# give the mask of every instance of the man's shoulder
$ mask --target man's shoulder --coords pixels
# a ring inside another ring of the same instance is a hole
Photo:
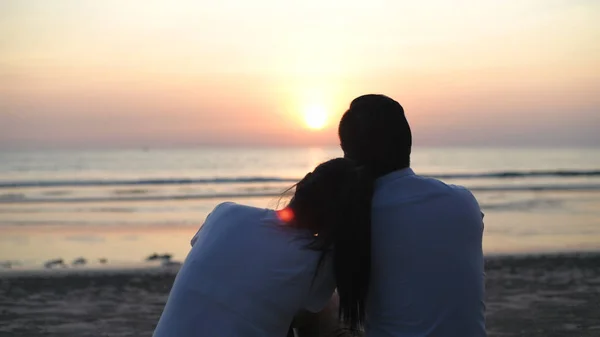
[[[461,185],[450,184],[446,184],[448,187],[458,194],[468,197],[474,197],[473,193],[466,187],[465,187]]]
[[[474,194],[466,187],[461,185],[453,184],[449,184],[437,179],[433,178],[424,178],[431,181],[435,181],[439,188],[444,191],[448,194],[453,196],[457,198],[461,198],[469,200],[476,201]]]
[[[445,195],[446,197],[457,198],[461,198],[471,200],[475,200],[473,193],[467,188],[463,186],[454,184],[450,184],[435,178],[417,174],[413,174],[400,179],[393,181],[383,186],[382,193],[388,195],[402,195],[406,197],[430,196],[437,195],[435,196]]]
[[[412,178],[424,182],[431,186],[436,187],[440,189],[467,195],[472,195],[471,191],[467,188],[461,185],[449,184],[441,180],[432,177],[416,174],[412,176]]]
[[[440,181],[441,183],[445,185],[449,192],[448,194],[451,195],[454,200],[462,200],[465,204],[469,205],[475,209],[480,210],[480,206],[478,201],[474,194],[466,187],[460,185],[452,184],[447,184]],[[482,215],[484,214],[480,211],[479,211]]]

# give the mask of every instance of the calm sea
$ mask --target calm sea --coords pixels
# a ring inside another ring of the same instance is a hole
[[[103,257],[117,261],[138,261],[151,252],[169,252],[180,258],[184,257],[189,247],[188,241],[212,207],[226,199],[264,207],[275,207],[281,193],[319,163],[342,154],[337,148],[199,148],[162,150],[147,149],[102,151],[43,151],[0,152],[0,260],[28,265],[41,263],[44,259],[57,258],[71,259],[82,256],[91,260]],[[413,156],[413,167],[417,173],[439,178],[449,183],[465,185],[473,191],[486,214],[485,248],[487,253],[515,253],[545,251],[600,250],[600,149],[415,148]]]

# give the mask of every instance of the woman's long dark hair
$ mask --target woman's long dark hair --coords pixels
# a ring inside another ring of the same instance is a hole
[[[350,329],[356,331],[363,327],[365,318],[365,302],[369,285],[371,250],[371,201],[373,193],[374,176],[365,168],[357,166],[355,162],[349,159],[337,158],[321,164],[297,184],[295,194],[289,205],[294,215],[296,225],[310,229],[316,234],[315,239],[310,248],[321,251],[325,254],[333,253],[334,270],[339,298],[339,318]]]

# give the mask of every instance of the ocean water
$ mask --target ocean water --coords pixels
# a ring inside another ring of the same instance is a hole
[[[92,263],[102,258],[121,263],[141,261],[153,252],[174,254],[174,258],[183,259],[189,248],[189,239],[195,233],[210,210],[218,203],[228,200],[264,207],[277,207],[282,192],[321,162],[341,155],[341,150],[333,148],[236,148],[154,149],[68,151],[40,151],[0,152],[0,261],[12,261],[11,265],[38,266],[48,259],[63,258],[66,262],[82,256]],[[464,185],[473,191],[486,215],[484,245],[487,254],[585,250],[600,250],[600,149],[428,148],[414,148],[412,161],[414,170],[420,174],[439,178],[449,183]]]

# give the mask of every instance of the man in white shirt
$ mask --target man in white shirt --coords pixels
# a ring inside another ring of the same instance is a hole
[[[354,100],[340,122],[339,135],[344,154],[369,168],[377,178],[372,209],[372,247],[370,285],[366,307],[366,337],[422,337],[426,336],[457,337],[485,337],[484,264],[482,249],[483,215],[475,198],[467,189],[416,175],[410,167],[412,140],[411,130],[401,105],[392,99],[382,95],[365,95]]]

